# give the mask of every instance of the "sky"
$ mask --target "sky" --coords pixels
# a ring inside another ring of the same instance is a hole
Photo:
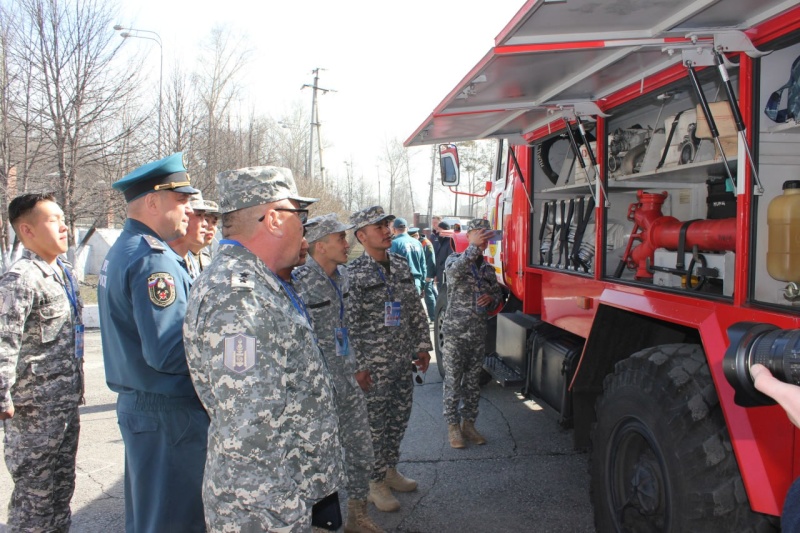
[[[525,0],[461,0],[453,3],[442,0],[407,0],[400,2],[349,0],[263,0],[259,2],[240,0],[122,0],[119,25],[158,32],[163,42],[165,79],[175,61],[194,63],[198,45],[218,24],[247,36],[254,52],[243,82],[257,110],[278,118],[299,101],[310,110],[312,91],[300,87],[313,82],[312,69],[321,67],[319,86],[337,91],[319,96],[319,112],[324,148],[323,161],[330,174],[345,175],[345,161],[352,160],[356,175],[372,179],[377,173],[378,159],[388,139],[406,140],[477,62],[492,48],[494,39],[522,6]],[[427,184],[431,174],[430,149],[412,150],[412,183],[425,191],[419,197],[427,199]],[[153,64],[153,76],[158,77],[158,50],[148,55]],[[143,49],[154,44],[142,39],[129,41]],[[451,205],[452,200],[445,196],[436,202]]]

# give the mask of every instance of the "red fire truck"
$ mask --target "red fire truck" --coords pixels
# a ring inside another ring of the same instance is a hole
[[[485,253],[511,297],[498,318],[495,352],[485,366],[501,383],[514,384],[556,409],[564,425],[574,428],[575,446],[590,450],[591,490],[598,531],[768,531],[776,527],[789,484],[800,474],[800,435],[781,410],[753,389],[748,370],[753,362],[764,362],[786,382],[800,383],[800,146],[800,10],[799,3],[774,0],[699,0],[649,1],[529,0],[497,37],[492,48],[406,141],[407,146],[440,143],[443,183],[458,183],[457,141],[497,138],[497,160],[489,185],[486,216],[504,236]]]

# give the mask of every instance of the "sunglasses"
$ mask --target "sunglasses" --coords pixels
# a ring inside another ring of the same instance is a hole
[[[416,364],[412,363],[412,372],[414,375],[414,381],[418,384],[423,384],[425,378],[426,372],[420,372]]]
[[[297,214],[302,224],[306,223],[308,219],[309,209],[284,208],[274,208],[275,211],[281,211],[292,212]],[[258,220],[258,222],[263,222],[267,214],[263,214]]]

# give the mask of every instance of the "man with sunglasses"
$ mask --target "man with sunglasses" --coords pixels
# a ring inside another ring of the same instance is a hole
[[[201,246],[193,245],[190,249],[194,257],[201,273],[210,263],[213,253],[212,247],[216,245],[214,240],[216,235],[219,218],[219,207],[217,203],[212,201],[203,199],[202,196],[193,200],[190,205],[195,212],[201,212],[205,222],[204,238]]]
[[[375,460],[368,498],[379,510],[387,512],[399,510],[400,504],[391,491],[407,492],[416,490],[417,482],[407,478],[397,471],[400,446],[409,420],[412,404],[413,384],[408,363],[413,359],[421,372],[427,371],[432,347],[426,314],[408,264],[401,256],[389,253],[392,242],[389,224],[396,217],[385,213],[381,206],[373,206],[354,213],[350,218],[357,238],[366,252],[349,264],[350,294],[347,304],[347,314],[353,334],[350,340],[356,357],[356,379],[366,394]]]
[[[319,343],[335,386],[336,408],[339,421],[340,433],[345,450],[347,475],[348,513],[346,531],[356,533],[377,533],[383,531],[367,514],[367,498],[374,459],[366,401],[364,395],[355,378],[356,363],[350,340],[351,332],[345,306],[349,296],[349,283],[345,266],[350,248],[345,233],[354,226],[340,223],[334,213],[309,219],[307,238],[310,246],[307,264],[293,272],[294,282],[305,301],[312,316]]]
[[[305,303],[278,273],[299,263],[308,206],[317,200],[299,196],[290,170],[276,167],[253,167],[219,173],[217,177],[223,237],[215,257],[194,286],[184,325],[188,362],[195,388],[210,416],[209,446],[203,485],[203,497],[208,531],[309,531],[326,503],[328,511],[338,512],[337,492],[343,485],[342,453],[331,385]]]
[[[118,421],[125,447],[125,489],[126,529],[129,533],[144,531],[205,532],[201,491],[209,419],[194,390],[185,356],[182,328],[191,282],[185,259],[174,252],[167,243],[185,235],[191,214],[190,200],[199,190],[192,188],[180,152],[138,168],[111,186],[122,192],[127,202],[127,217],[122,233],[106,256],[98,281],[98,302],[106,377],[109,388],[118,393],[117,408]]]
[[[190,277],[194,280],[197,278],[202,270],[198,258],[198,254],[205,246],[205,239],[208,226],[205,216],[206,201],[202,197],[202,193],[197,193],[189,204],[193,212],[189,216],[186,234],[176,239],[169,242],[170,248],[185,260]]]

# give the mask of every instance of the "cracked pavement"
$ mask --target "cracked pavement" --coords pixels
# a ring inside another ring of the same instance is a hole
[[[483,387],[476,427],[488,440],[485,446],[470,445],[460,450],[450,448],[442,412],[442,387],[438,372],[433,366],[427,373],[425,385],[415,385],[414,403],[410,424],[401,448],[400,471],[419,482],[417,492],[396,495],[403,505],[397,513],[380,513],[370,506],[370,514],[385,530],[408,533],[427,532],[490,533],[527,531],[536,532],[594,532],[592,509],[589,497],[588,455],[572,449],[572,432],[559,427],[557,414],[551,409],[524,398],[513,388],[503,388],[493,382]]]
[[[577,533],[594,531],[589,493],[588,456],[572,449],[572,433],[560,428],[556,412],[519,395],[515,388],[504,389],[493,382],[483,388],[477,427],[489,441],[486,445],[457,450],[450,448],[442,412],[441,381],[433,363],[423,385],[415,385],[411,422],[402,445],[399,471],[419,481],[418,491],[396,495],[403,505],[397,513],[380,513],[370,504],[369,513],[386,531],[443,533],[562,532]],[[124,531],[123,463],[124,451],[116,420],[115,406],[116,396],[105,385],[99,330],[89,330],[86,336],[86,405],[81,407],[81,434],[79,446],[76,491],[72,501],[73,519],[72,533],[111,533]],[[11,480],[3,464],[0,468],[0,533],[4,531]],[[2,430],[0,425],[0,455],[2,451]]]

